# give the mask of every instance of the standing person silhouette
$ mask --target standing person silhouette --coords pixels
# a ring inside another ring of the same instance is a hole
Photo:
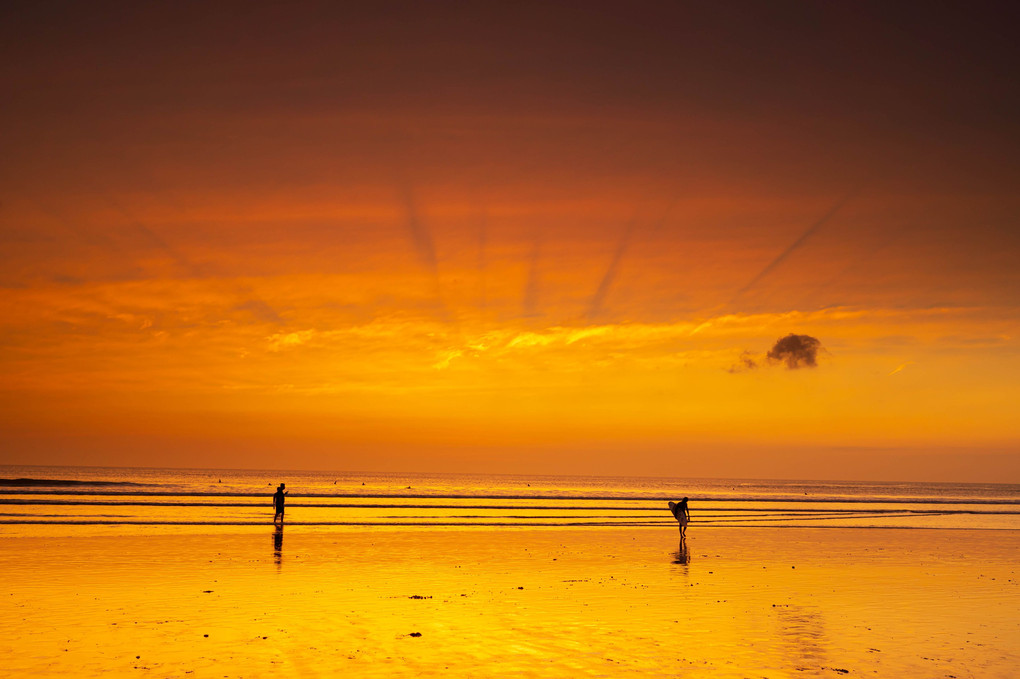
[[[275,512],[274,519],[274,524],[279,519],[282,525],[284,515],[284,510],[285,496],[288,493],[284,491],[285,484],[281,482],[273,497],[273,503]]]
[[[688,506],[688,498],[685,497],[678,503],[670,501],[668,505],[674,517],[678,521],[681,538],[685,538],[686,528],[690,520],[690,516]]]

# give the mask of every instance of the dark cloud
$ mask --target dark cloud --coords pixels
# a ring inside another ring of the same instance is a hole
[[[804,367],[817,367],[817,354],[822,345],[817,338],[805,335],[790,334],[777,340],[765,357],[771,362],[780,362],[785,363],[788,369],[798,369]]]
[[[759,367],[758,362],[753,354],[749,351],[745,351],[740,355],[738,363],[732,366],[728,370],[728,372],[733,373],[745,372],[745,371],[757,369]]]
[[[757,354],[747,351],[742,352],[737,362],[728,369],[728,373],[741,373],[756,369],[763,366],[785,364],[787,369],[812,368],[817,367],[817,353],[822,349],[821,342],[816,338],[806,335],[799,335],[791,333],[777,340],[773,346],[765,355]]]

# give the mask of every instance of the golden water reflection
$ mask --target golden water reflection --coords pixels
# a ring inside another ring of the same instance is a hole
[[[673,554],[674,558],[674,562],[672,563],[685,566],[690,564],[690,552],[685,538],[681,537],[677,551]]]
[[[0,569],[5,575],[1,649],[10,675],[97,677],[144,673],[155,676],[303,676],[317,668],[354,676],[622,676],[755,677],[836,676],[835,668],[870,676],[967,676],[966,668],[980,667],[982,677],[1011,677],[1020,660],[1020,629],[1014,613],[1020,608],[1016,571],[1020,534],[1009,531],[956,531],[950,543],[941,531],[878,531],[822,529],[692,529],[679,545],[672,530],[392,530],[354,529],[310,533],[288,525],[287,568],[283,570],[283,527],[274,526],[272,552],[265,547],[265,526],[240,534],[69,538],[8,538],[0,541]]]
[[[797,604],[784,604],[774,608],[777,622],[777,630],[780,641],[779,647],[784,649],[788,658],[789,668],[799,672],[810,671],[828,666],[828,640],[825,633],[824,617],[821,611]]]
[[[275,524],[273,536],[274,561],[279,571],[282,565],[283,537],[283,523],[282,522]]]

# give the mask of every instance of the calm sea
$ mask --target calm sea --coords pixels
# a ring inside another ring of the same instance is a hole
[[[898,483],[614,477],[367,473],[185,469],[0,466],[0,535],[53,535],[57,534],[208,530],[212,527],[258,526],[273,522],[272,493],[280,482],[287,483],[286,524],[325,531],[345,526],[404,527],[668,527],[676,525],[665,503],[689,496],[693,530],[706,526],[1020,529],[1020,485],[992,484]]]

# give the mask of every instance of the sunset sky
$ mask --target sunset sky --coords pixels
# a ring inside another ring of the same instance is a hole
[[[608,3],[8,3],[0,17],[0,463],[987,481],[1020,482],[1020,102],[1017,11],[972,4],[860,2]],[[767,353],[790,333],[819,340],[814,365]]]

